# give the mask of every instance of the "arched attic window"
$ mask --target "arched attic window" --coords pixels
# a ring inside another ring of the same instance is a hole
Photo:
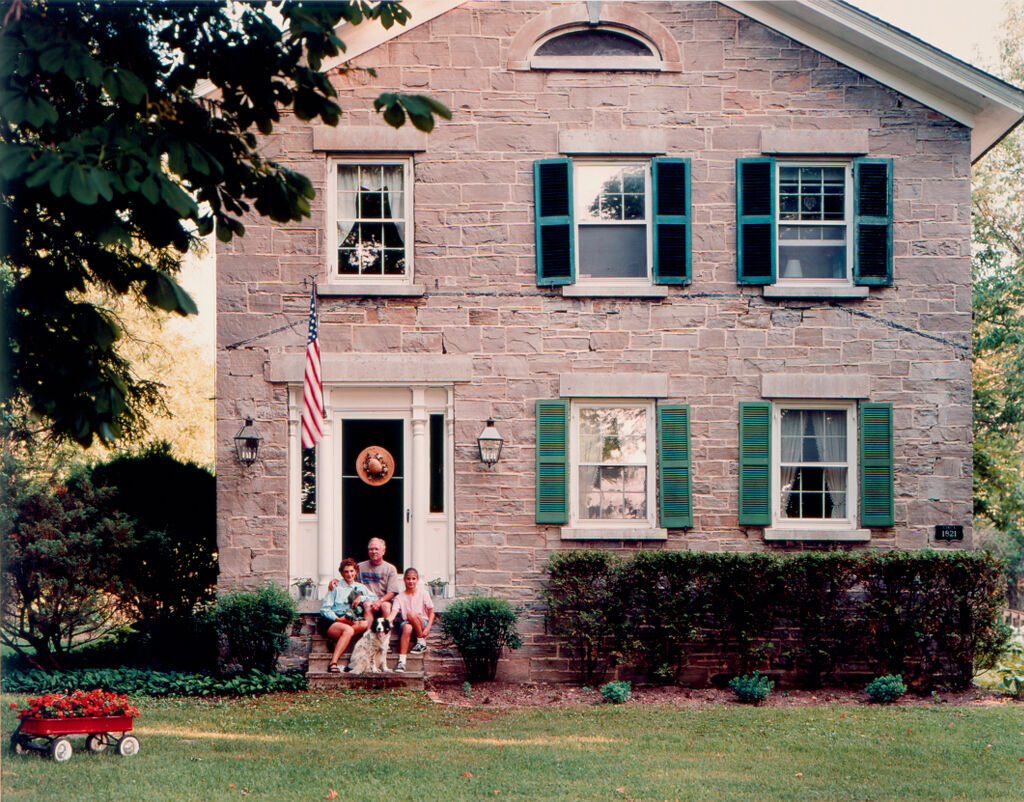
[[[617,27],[601,24],[572,26],[551,32],[538,40],[529,60],[530,69],[606,70],[663,70],[664,61],[656,45],[636,32]]]

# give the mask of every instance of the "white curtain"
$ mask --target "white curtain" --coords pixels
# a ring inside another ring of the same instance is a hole
[[[404,169],[402,165],[388,165],[383,167],[383,185],[387,192],[388,200],[392,218],[396,220],[395,224],[402,242],[405,242],[404,222],[399,222],[399,218],[404,220],[405,215],[404,208]]]
[[[792,410],[788,414],[784,411],[781,416],[781,453],[780,458],[782,463],[793,463],[802,461],[802,444],[801,413]],[[798,471],[798,466],[783,464],[781,468],[781,480],[782,510],[784,514],[788,506]]]
[[[815,411],[807,414],[809,425],[817,447],[819,458],[824,463],[846,463],[846,434],[845,415],[838,412]],[[846,506],[847,472],[846,468],[833,465],[824,467],[824,474],[826,489],[830,496],[833,506],[831,518],[846,518]]]
[[[358,166],[352,165],[339,165],[337,172],[337,207],[338,247],[343,244],[354,226],[357,215],[358,192],[360,187],[359,176],[360,170]]]

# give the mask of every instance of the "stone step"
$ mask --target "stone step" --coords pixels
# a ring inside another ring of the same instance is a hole
[[[309,666],[308,673],[320,672],[327,673],[331,655],[326,652],[322,653],[311,653],[309,657]],[[423,673],[423,656],[410,654],[407,658],[406,665],[408,671]],[[387,657],[387,666],[393,670],[397,663],[398,655],[390,652]],[[348,663],[349,653],[345,653],[340,662],[342,669]]]
[[[325,672],[314,672],[310,671],[307,675],[310,688],[318,689],[331,688],[397,689],[425,690],[424,675],[410,672],[400,673],[354,675],[348,674],[329,674]]]

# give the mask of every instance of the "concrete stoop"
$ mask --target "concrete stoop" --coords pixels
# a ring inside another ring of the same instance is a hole
[[[316,633],[312,637],[312,648],[309,655],[307,675],[310,688],[398,688],[423,690],[425,686],[424,660],[422,654],[408,654],[405,672],[394,672],[398,657],[398,638],[393,638],[387,658],[387,664],[392,672],[375,674],[332,673],[328,672],[332,649],[328,640]],[[339,662],[339,667],[344,669],[351,654],[351,644]]]

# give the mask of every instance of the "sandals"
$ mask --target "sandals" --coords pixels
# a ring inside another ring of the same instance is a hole
[[[338,663],[333,662],[328,665],[328,673],[341,673]]]

